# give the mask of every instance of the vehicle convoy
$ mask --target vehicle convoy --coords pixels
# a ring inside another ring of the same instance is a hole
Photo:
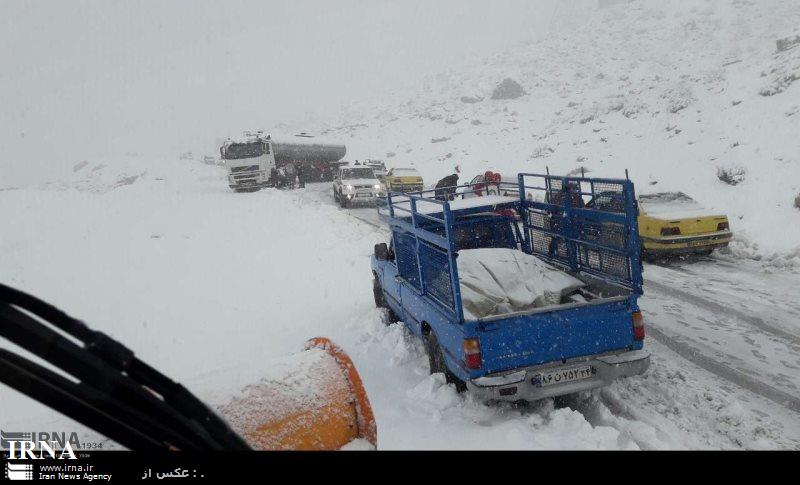
[[[666,192],[639,195],[639,204],[640,214],[638,223],[645,257],[650,258],[661,256],[688,254],[711,254],[714,249],[728,246],[732,238],[732,234],[727,216],[711,212],[682,192]]]
[[[375,305],[386,309],[389,321],[402,320],[412,333],[425,340],[431,373],[441,372],[461,391],[468,389],[487,401],[527,401],[600,387],[616,379],[643,373],[649,365],[649,352],[643,348],[644,328],[637,301],[643,290],[634,187],[630,180],[561,177],[521,173],[518,177],[519,190],[514,197],[495,195],[448,201],[436,200],[428,190],[418,194],[388,194],[387,201],[388,222],[391,232],[390,244],[377,244],[371,259]],[[617,201],[621,210],[592,209],[576,202],[576,197],[592,199],[601,193]],[[521,216],[519,224],[507,212],[511,209]]]
[[[379,181],[371,167],[360,165],[362,166],[350,166],[340,167],[334,176],[333,187],[333,199],[343,208],[356,204],[375,204],[382,198],[386,196],[386,190],[382,183]]]
[[[395,192],[414,192],[423,190],[423,178],[415,168],[391,168],[386,175],[384,181],[388,191]]]
[[[351,360],[342,350],[325,338],[309,339],[302,353],[271,361],[272,368],[281,370],[244,389],[238,396],[220,408],[221,417],[186,389],[140,360],[120,342],[92,329],[58,309],[30,295],[0,284],[0,336],[58,368],[65,374],[55,372],[9,350],[0,349],[0,382],[40,402],[132,450],[328,450],[339,449],[358,440],[377,446],[377,429],[371,407],[360,378]]]
[[[346,147],[342,144],[322,142],[307,134],[300,134],[293,137],[273,137],[260,131],[254,133],[246,132],[242,138],[227,140],[220,148],[220,154],[227,168],[229,187],[237,191],[256,190],[263,187],[286,186],[293,186],[297,183],[331,181],[340,160],[346,155]]]
[[[372,168],[377,178],[383,182],[388,171],[385,164],[382,160],[372,159],[366,159],[362,164]]]

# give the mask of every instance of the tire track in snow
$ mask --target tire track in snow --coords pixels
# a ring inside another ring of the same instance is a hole
[[[795,412],[800,413],[800,398],[780,390],[734,369],[703,353],[689,344],[670,337],[651,325],[648,329],[648,335],[677,354],[709,372],[738,386],[759,395]]]
[[[781,338],[789,342],[796,347],[800,347],[800,337],[766,322],[759,317],[751,315],[731,307],[723,305],[712,300],[651,280],[646,280],[645,285],[649,288],[654,289],[656,293],[660,293],[666,296],[689,303],[700,308],[705,309],[714,313],[726,315],[740,321],[748,324],[764,332]]]
[[[354,214],[351,211],[350,215],[354,218],[362,222],[380,230],[389,233],[386,229],[385,225],[381,225],[373,221],[371,221]]]

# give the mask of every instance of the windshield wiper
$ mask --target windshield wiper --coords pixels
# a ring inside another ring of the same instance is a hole
[[[30,295],[0,284],[0,335],[17,345],[53,365],[75,379],[67,378],[11,351],[0,349],[0,381],[91,428],[130,449],[233,450],[249,449],[247,443],[230,428],[221,418],[186,389],[135,357],[134,353],[119,342],[73,318],[57,308]],[[63,331],[81,342],[83,347],[50,327]]]

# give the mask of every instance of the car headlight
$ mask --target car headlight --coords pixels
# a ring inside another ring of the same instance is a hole
[[[353,186],[351,185],[347,185],[345,188],[346,190],[351,191],[353,190]]]
[[[376,190],[380,190],[381,189],[381,185],[380,184],[376,184],[372,187]]]

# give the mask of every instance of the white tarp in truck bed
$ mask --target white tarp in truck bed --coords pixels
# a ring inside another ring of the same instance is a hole
[[[464,315],[465,320],[472,320],[559,304],[563,296],[584,286],[583,282],[532,255],[527,254],[519,250],[499,248],[479,248],[459,251],[457,261]]]

